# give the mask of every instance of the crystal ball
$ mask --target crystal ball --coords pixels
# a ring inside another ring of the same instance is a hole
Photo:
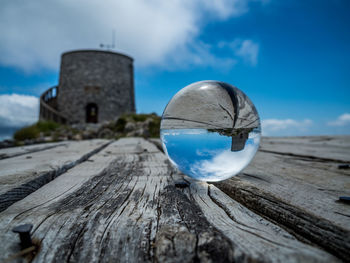
[[[261,129],[259,116],[255,107],[251,101],[241,90],[227,83],[216,81],[201,81],[189,85],[182,89],[170,100],[163,113],[161,123],[161,138],[164,151],[173,165],[185,174],[197,180],[214,182],[224,180],[237,174],[250,163],[258,149],[261,135]]]

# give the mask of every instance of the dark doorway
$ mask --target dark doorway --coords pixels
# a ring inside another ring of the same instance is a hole
[[[89,103],[86,107],[86,123],[97,123],[98,121],[98,108],[97,104],[93,103]]]

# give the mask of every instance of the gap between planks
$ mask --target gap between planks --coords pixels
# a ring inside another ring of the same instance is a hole
[[[54,143],[47,143],[31,145],[27,146],[13,147],[0,149],[0,160],[14,157],[27,154],[45,150],[68,144],[66,142],[62,142],[56,143],[58,142]]]
[[[0,212],[4,210],[12,204],[22,199],[78,164],[85,161],[90,157],[105,148],[110,142],[106,140],[90,140],[92,141],[72,142],[68,142],[64,144],[52,145],[45,147],[30,148],[29,150],[36,149],[31,152],[27,152],[15,155],[7,159],[0,160],[1,169],[0,174],[1,189],[0,187]],[[12,152],[17,152],[13,148]],[[19,149],[20,153],[24,149]]]

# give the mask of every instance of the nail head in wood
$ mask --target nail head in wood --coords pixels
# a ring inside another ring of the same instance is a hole
[[[339,202],[340,201],[344,203],[350,204],[350,196],[340,196],[339,198]]]
[[[18,233],[20,238],[21,244],[20,242],[22,249],[27,248],[33,245],[32,242],[32,240],[30,234],[31,229],[32,231],[33,225],[31,224],[22,224],[24,225],[20,225],[13,228],[12,230],[14,233]]]
[[[350,164],[340,164],[339,166],[338,164],[338,169],[349,169],[350,168]]]

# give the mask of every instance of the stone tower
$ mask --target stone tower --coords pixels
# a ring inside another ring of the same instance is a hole
[[[40,119],[52,120],[60,122],[72,123],[95,123],[113,120],[124,113],[135,112],[134,86],[133,75],[133,59],[125,55],[109,51],[89,50],[78,50],[69,52],[62,53],[59,83],[59,85],[48,90],[41,97],[40,104]]]

